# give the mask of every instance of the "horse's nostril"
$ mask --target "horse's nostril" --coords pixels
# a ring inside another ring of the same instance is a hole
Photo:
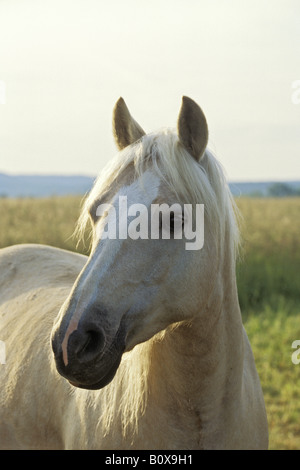
[[[84,362],[89,361],[93,359],[101,353],[104,347],[105,343],[105,336],[101,329],[97,330],[89,330],[85,332],[84,339],[78,347],[76,353],[77,359]]]

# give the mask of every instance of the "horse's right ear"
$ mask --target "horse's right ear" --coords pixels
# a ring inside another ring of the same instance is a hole
[[[121,150],[140,139],[145,133],[143,129],[139,125],[131,116],[129,111],[123,98],[121,96],[116,103],[113,112],[113,132],[115,141],[117,146],[119,150]]]
[[[191,99],[183,95],[182,103],[178,119],[177,126],[178,136],[180,141],[192,156],[198,161],[200,160],[206,148],[208,141],[208,128],[205,116],[201,108]]]

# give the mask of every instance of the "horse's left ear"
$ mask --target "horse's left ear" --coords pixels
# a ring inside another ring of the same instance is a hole
[[[201,108],[191,99],[183,95],[182,103],[178,119],[177,126],[178,136],[180,141],[192,156],[198,161],[200,160],[206,148],[208,141],[208,128],[205,116]]]
[[[131,144],[132,144],[141,138],[145,133],[143,129],[139,125],[132,117],[129,111],[123,98],[121,96],[116,103],[113,112],[113,132],[115,140],[117,147],[121,150]]]

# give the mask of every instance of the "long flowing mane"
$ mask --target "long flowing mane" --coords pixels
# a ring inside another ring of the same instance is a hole
[[[239,244],[239,231],[237,222],[239,215],[237,207],[229,189],[222,167],[211,151],[207,148],[199,163],[191,156],[179,141],[176,131],[172,129],[166,128],[157,133],[148,134],[134,144],[127,147],[116,155],[102,171],[84,202],[75,232],[80,241],[89,222],[89,209],[95,200],[99,199],[100,195],[108,190],[121,173],[130,165],[134,166],[136,177],[140,176],[144,171],[147,165],[152,164],[152,168],[168,183],[174,193],[182,203],[198,204],[202,203],[205,207],[205,213],[209,223],[210,230],[213,236],[219,235],[219,240],[224,240],[224,230],[229,230],[229,238],[234,256],[236,256]]]

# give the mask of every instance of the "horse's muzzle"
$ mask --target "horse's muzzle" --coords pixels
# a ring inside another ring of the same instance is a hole
[[[100,389],[107,385],[113,378],[119,366],[125,347],[125,340],[124,329],[120,326],[112,342],[108,342],[105,332],[97,323],[93,324],[89,323],[80,325],[70,334],[67,341],[67,345],[63,346],[64,339],[63,339],[59,328],[53,332],[52,339],[52,347],[57,369],[60,375],[67,379],[71,384],[80,388],[91,389]]]

